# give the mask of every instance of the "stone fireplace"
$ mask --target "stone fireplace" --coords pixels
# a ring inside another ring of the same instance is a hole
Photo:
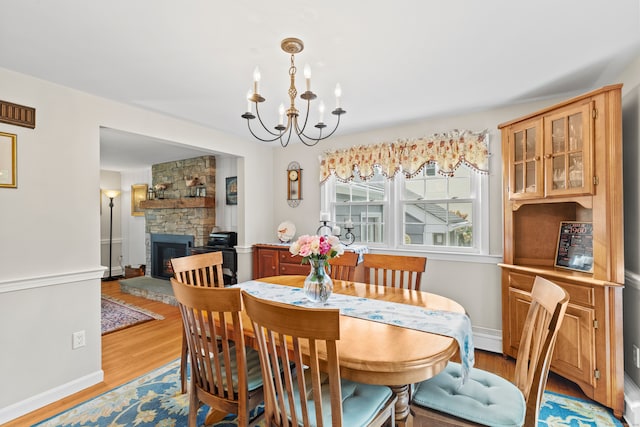
[[[168,279],[166,265],[154,265],[153,251],[152,242],[156,244],[157,236],[171,236],[183,246],[188,244],[192,247],[205,245],[212,230],[216,224],[215,215],[215,156],[203,156],[195,158],[152,165],[152,186],[159,184],[167,184],[162,199],[147,200],[140,203],[144,210],[146,223],[145,227],[146,237],[146,275]],[[205,189],[206,197],[192,197],[192,190],[185,182],[196,177]],[[170,245],[163,248],[164,253],[169,254],[176,249],[177,242],[164,242]],[[182,256],[190,254],[185,253],[177,256]],[[190,243],[185,243],[185,238]]]

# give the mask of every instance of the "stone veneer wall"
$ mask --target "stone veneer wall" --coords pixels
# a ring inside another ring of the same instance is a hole
[[[207,243],[209,235],[215,225],[215,207],[209,208],[145,209],[146,254],[147,276],[151,272],[150,248],[150,234],[159,234],[194,235],[194,246],[202,246]],[[158,184],[167,184],[167,188],[164,192],[164,199],[176,199],[190,197],[190,188],[186,186],[186,179],[198,177],[200,182],[205,184],[207,198],[215,198],[215,187],[216,165],[214,156],[203,156],[195,158],[152,165],[152,186]]]

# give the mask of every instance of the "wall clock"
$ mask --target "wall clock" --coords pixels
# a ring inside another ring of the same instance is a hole
[[[302,199],[302,185],[301,180],[302,170],[300,167],[299,163],[294,161],[290,163],[287,168],[287,201],[290,207],[297,207]]]

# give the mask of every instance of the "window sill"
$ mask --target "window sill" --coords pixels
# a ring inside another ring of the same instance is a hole
[[[502,254],[487,254],[471,253],[453,252],[426,250],[404,248],[393,248],[369,246],[369,252],[374,253],[382,253],[398,255],[417,256],[425,256],[430,260],[448,261],[457,262],[466,262],[484,264],[497,264],[503,262],[503,258]]]

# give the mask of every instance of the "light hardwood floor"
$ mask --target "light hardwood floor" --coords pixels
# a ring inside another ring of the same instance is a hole
[[[122,293],[117,281],[101,283],[103,293],[136,305],[162,315],[165,319],[148,322],[102,336],[102,366],[104,373],[104,381],[100,383],[5,424],[0,427],[22,427],[36,423],[123,384],[141,375],[165,364],[179,357],[181,348],[181,320],[178,308],[166,304]],[[515,364],[512,359],[505,358],[498,354],[482,351],[476,351],[475,366],[498,374],[510,380],[513,376]],[[578,387],[551,372],[547,386],[548,390],[581,398],[586,398]]]

